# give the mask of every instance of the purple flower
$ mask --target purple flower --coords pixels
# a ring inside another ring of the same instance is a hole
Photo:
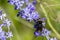
[[[55,38],[49,38],[49,40],[58,40]]]
[[[0,20],[2,20],[2,10],[0,10]]]
[[[1,24],[0,24],[0,28],[3,28],[1,27],[5,25]]]
[[[29,12],[28,14],[28,9],[27,8],[23,8],[20,12],[21,16],[28,16]]]
[[[6,38],[4,37],[2,37],[1,40],[6,40]]]
[[[21,18],[26,19],[26,16],[24,15],[22,15]]]
[[[36,10],[35,9],[35,7],[32,3],[28,3],[28,5],[26,7],[32,11]]]
[[[6,40],[7,38],[6,32],[1,28],[5,26],[8,27],[8,31],[10,31],[9,25],[10,26],[11,25],[11,21],[6,18],[5,19],[6,15],[3,11],[0,11],[0,18],[1,20],[0,21],[2,21],[2,24],[0,24],[0,40]],[[9,33],[8,37],[9,35],[9,39],[12,35],[11,34],[13,33]]]
[[[2,16],[0,16],[0,20],[2,20]]]
[[[26,4],[26,6],[29,2],[29,0],[23,0]]]
[[[8,0],[8,1],[11,5],[15,5],[13,4],[17,1],[15,0]]]
[[[6,18],[3,22],[6,26],[10,26],[11,25],[11,21],[7,19]]]
[[[5,12],[3,15],[2,13],[2,17],[5,18],[6,16]]]
[[[17,15],[17,16],[21,15],[21,17],[25,19],[26,17],[26,20],[31,21],[34,19],[38,19],[39,17],[39,16],[38,12],[35,12],[35,7],[32,3],[28,3],[26,7],[26,8],[21,9],[21,10]]]
[[[21,0],[8,0],[8,2],[12,5],[14,5],[14,3],[19,1]]]
[[[40,18],[39,14],[37,13],[39,12],[34,12],[30,15],[32,15],[32,18],[36,20]]]
[[[32,4],[33,2],[33,5],[36,5],[37,1],[36,3],[36,0],[33,0]]]
[[[2,15],[2,10],[0,10],[0,15]]]
[[[57,40],[55,36],[54,39],[55,40]]]
[[[47,19],[45,18],[40,19],[43,21],[44,21]]]
[[[12,32],[7,32],[9,33],[6,33],[7,38],[13,37],[13,36]]]
[[[0,34],[1,37],[5,36],[5,32],[3,31],[1,31]]]
[[[29,16],[27,19],[27,21],[30,21],[31,23],[32,19],[33,21],[32,16]]]
[[[5,12],[4,14],[2,10],[0,10],[0,20],[1,20],[5,19],[6,15]]]
[[[2,40],[6,40],[5,32],[3,31],[1,31],[0,34],[0,39]]]
[[[10,4],[15,6],[15,9],[20,9],[21,5],[22,7],[24,3],[24,1],[16,0],[8,0],[8,1]]]
[[[26,8],[24,8],[16,15],[21,15],[22,18],[27,18],[25,19],[31,22],[33,19],[38,19],[39,17],[39,16],[38,12],[31,11],[33,12],[31,13],[30,14],[30,10],[27,6]]]
[[[0,26],[0,32],[2,32],[2,28]]]
[[[36,35],[37,37],[42,35],[42,32],[36,31],[34,33],[35,37]]]
[[[22,7],[24,3],[24,1],[18,1],[14,3],[15,7],[15,9],[20,9],[20,7]]]
[[[51,31],[50,31],[45,28],[43,30],[45,36],[49,36],[51,33]]]
[[[35,36],[40,36],[40,32],[37,31],[35,32],[34,33]]]

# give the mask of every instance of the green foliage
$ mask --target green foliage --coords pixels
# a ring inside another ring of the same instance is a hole
[[[33,24],[26,21],[26,20],[19,18],[21,17],[16,17],[16,15],[18,12],[18,10],[14,10],[14,6],[10,5],[7,1],[9,0],[0,0],[0,7],[4,9],[4,10],[7,14],[8,18],[12,21],[11,31],[12,30],[14,36],[13,36],[12,40],[42,40],[43,37],[40,37],[36,38],[33,33],[34,32],[33,25]],[[41,18],[44,17],[46,18],[46,27],[47,29],[53,31],[51,33],[51,37],[56,36],[54,37],[58,37],[56,38],[60,40],[60,0],[37,0],[36,10],[40,13],[38,14],[41,14]],[[43,40],[46,40],[45,36]]]

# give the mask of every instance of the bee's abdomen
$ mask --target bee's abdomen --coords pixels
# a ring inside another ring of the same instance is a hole
[[[36,26],[37,24],[37,27],[36,31],[42,31],[43,28],[42,21],[38,21],[40,22],[37,22]]]

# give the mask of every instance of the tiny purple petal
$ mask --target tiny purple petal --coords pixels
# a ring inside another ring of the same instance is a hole
[[[42,18],[42,21],[45,21],[46,19],[47,18]]]
[[[32,2],[34,6],[35,4],[36,6],[37,1],[36,3],[36,0],[35,0]]]
[[[24,16],[20,16],[24,19],[27,17],[23,15]]]
[[[40,32],[34,32],[35,37],[36,36],[40,36]]]

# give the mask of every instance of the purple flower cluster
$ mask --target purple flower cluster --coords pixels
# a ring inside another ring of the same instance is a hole
[[[52,38],[49,37],[49,36],[51,33],[51,31],[50,31],[45,28],[44,27],[42,32],[36,31],[35,30],[34,34],[36,37],[39,36],[46,36],[47,40],[57,40],[56,37]]]
[[[35,5],[37,4],[36,0],[33,0],[32,4],[33,2],[33,5]]]
[[[11,21],[10,20],[6,18],[6,14],[2,11],[4,10],[0,10],[0,22],[1,20],[2,24],[0,24],[0,40],[7,40],[5,39],[9,38],[13,36],[11,31],[10,30]],[[8,32],[5,32],[3,29],[3,27],[7,27],[8,28]]]
[[[27,5],[29,2],[29,0],[21,0],[24,1],[25,4]]]
[[[17,15],[17,18],[19,16],[24,19],[27,19],[25,20],[32,22],[30,21],[34,21],[36,25],[36,22],[40,17],[40,16],[36,10],[35,6],[37,2],[35,1],[37,0],[33,0],[32,4],[31,2],[28,1],[30,0],[25,0],[19,1],[21,0],[9,0],[8,2],[16,7],[15,8],[15,9],[19,9],[19,11]],[[45,28],[43,28],[42,32],[38,31],[36,31],[34,32],[35,36],[41,36],[39,35],[43,36],[46,36],[47,40],[52,40],[49,36],[51,32],[49,31]],[[40,26],[44,25],[42,26],[45,26],[45,21],[44,23],[45,18],[40,19],[43,21],[42,25],[40,25]],[[23,4],[26,4],[26,7],[22,8]],[[35,24],[34,27],[35,28],[37,28]],[[54,40],[56,39],[55,37]]]
[[[20,12],[18,12],[17,16],[20,16],[20,14],[22,18],[24,18],[29,21],[35,20],[39,18],[39,15],[37,11],[35,11],[35,6],[33,4],[37,1],[35,0],[32,2],[34,3],[29,3],[29,0],[21,0],[23,1],[17,0],[9,0],[8,2],[16,7],[14,8],[16,9],[20,9]],[[25,8],[21,8],[25,2],[26,6]]]
[[[37,30],[34,32],[34,34],[37,38],[38,36],[46,36],[47,40],[57,40],[55,37],[54,38],[50,38],[51,31],[47,30],[45,27],[42,29],[42,31],[37,31]],[[42,18],[43,23],[42,23],[43,26],[45,26],[45,23],[44,20],[45,20],[45,18]],[[37,29],[38,26],[36,25],[37,23],[36,21],[34,26],[35,29]],[[41,25],[41,24],[40,24]],[[40,26],[39,26],[40,27]],[[42,27],[42,26],[41,26]]]
[[[21,10],[17,15],[18,17],[20,14],[22,18],[24,18],[29,21],[35,20],[39,18],[40,17],[37,11],[35,11],[35,6],[31,3],[29,3],[26,7],[21,9]]]
[[[15,6],[15,9],[20,9],[20,7],[22,7],[24,3],[24,1],[16,0],[8,0],[8,1],[10,4]]]

